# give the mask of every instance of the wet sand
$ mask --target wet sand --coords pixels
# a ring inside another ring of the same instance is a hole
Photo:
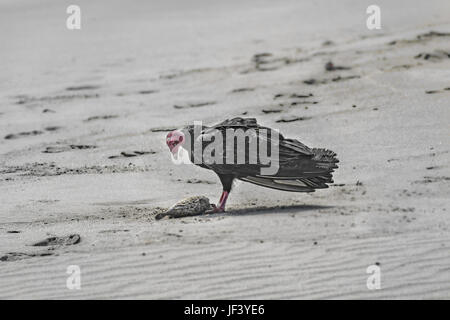
[[[368,31],[365,25],[367,3],[346,0],[340,6],[329,0],[310,4],[262,1],[192,2],[155,1],[124,5],[117,1],[79,1],[83,18],[80,32],[65,29],[65,6],[49,0],[42,6],[25,1],[6,1],[1,7],[0,99],[0,298],[79,299],[95,298],[210,299],[325,299],[450,298],[449,212],[450,156],[450,5],[447,1],[408,2],[408,6],[381,1],[382,30]],[[337,152],[340,163],[331,188],[310,194],[287,193],[240,182],[234,186],[226,213],[175,219],[154,219],[157,213],[188,196],[205,195],[215,204],[221,193],[221,183],[213,172],[193,166],[172,164],[164,139],[168,131],[200,120],[209,125],[234,116],[256,117],[259,123],[278,129],[287,137],[296,138],[311,147],[325,147]],[[81,268],[81,290],[70,290],[66,287],[67,269],[72,264]],[[366,268],[377,264],[381,270],[381,290],[368,290]]]

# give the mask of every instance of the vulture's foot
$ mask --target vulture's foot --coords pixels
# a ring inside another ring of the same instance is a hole
[[[225,212],[225,209],[217,206],[213,204],[211,204],[212,208],[211,210],[207,210],[205,213],[205,214],[220,213]]]
[[[213,213],[217,213],[224,212],[226,203],[229,193],[229,191],[223,191],[223,192],[220,198],[219,202],[217,206],[213,204],[210,206],[214,207],[212,209],[205,212],[207,214]]]

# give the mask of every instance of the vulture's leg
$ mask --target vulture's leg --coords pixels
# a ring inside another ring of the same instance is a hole
[[[227,199],[229,195],[229,191],[225,191],[225,190],[223,191],[218,204],[217,207],[221,212],[225,211],[225,207]]]
[[[217,205],[217,206],[213,205],[213,209],[207,213],[209,213],[224,212],[227,199],[231,190],[233,179],[234,181],[234,176],[232,175],[226,175],[218,174],[223,186],[223,191],[218,204]]]

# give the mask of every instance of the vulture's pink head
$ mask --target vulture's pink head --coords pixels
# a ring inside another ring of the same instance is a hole
[[[180,146],[184,143],[185,139],[185,138],[184,134],[180,131],[179,130],[175,130],[167,134],[166,141],[166,143],[172,153],[172,154],[176,155]]]

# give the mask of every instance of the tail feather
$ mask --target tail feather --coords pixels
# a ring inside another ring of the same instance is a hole
[[[328,188],[328,183],[333,183],[332,174],[337,167],[339,161],[336,157],[336,153],[330,150],[328,149],[311,149],[312,158],[310,158],[310,168],[307,172],[295,170],[294,167],[289,166],[279,171],[278,175],[272,176],[261,176],[261,175],[241,177],[238,179],[262,186],[274,189],[296,192],[312,192],[316,189],[321,189]],[[302,162],[306,160],[298,160]]]
[[[327,169],[334,169],[338,167],[335,163],[339,163],[339,160],[335,157],[337,156],[335,152],[331,151],[332,150],[315,148],[312,151],[314,155],[312,159],[316,162],[316,166],[320,168]]]

